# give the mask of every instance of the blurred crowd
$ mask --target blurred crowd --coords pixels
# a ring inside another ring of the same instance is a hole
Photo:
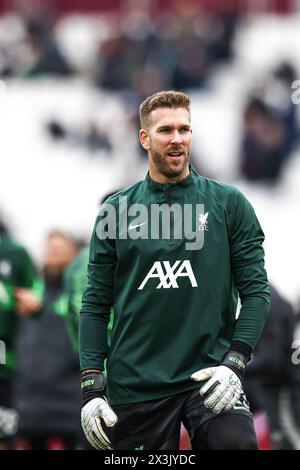
[[[219,62],[231,60],[232,54],[232,41],[239,16],[233,13],[210,13],[204,12],[195,7],[191,9],[182,7],[171,11],[164,11],[152,16],[144,1],[131,7],[129,2],[124,2],[124,9],[105,15],[105,36],[96,46],[97,54],[91,67],[84,70],[72,63],[72,58],[64,54],[56,33],[60,27],[60,21],[48,3],[41,3],[37,9],[23,8],[17,17],[8,17],[2,28],[10,28],[10,32],[2,38],[0,53],[0,76],[30,78],[50,74],[67,77],[74,74],[83,74],[98,86],[111,90],[133,90],[145,96],[157,89],[176,88],[197,88],[206,86],[211,74]],[[99,28],[103,27],[100,22]]]
[[[218,67],[230,64],[235,59],[233,45],[237,29],[244,20],[240,14],[231,10],[220,12],[209,12],[201,9],[195,3],[183,5],[179,2],[173,10],[152,11],[149,2],[122,2],[119,10],[104,13],[98,25],[98,37],[94,38],[94,53],[89,61],[82,58],[74,62],[74,52],[70,53],[71,46],[65,47],[61,32],[65,18],[58,15],[51,3],[30,1],[18,4],[18,11],[9,13],[0,20],[0,78],[8,81],[13,79],[36,80],[42,77],[81,77],[98,90],[118,93],[127,109],[128,123],[136,126],[138,119],[137,112],[138,104],[148,95],[162,89],[176,89],[203,92],[209,90]],[[282,61],[267,74],[261,84],[253,83],[241,118],[243,122],[240,151],[240,175],[249,181],[262,181],[276,183],[289,156],[298,142],[299,130],[295,107],[291,101],[291,85],[297,77],[296,65],[288,61]],[[50,117],[45,129],[55,141],[65,141],[66,145],[80,145],[93,155],[100,149],[109,156],[112,152],[113,144],[110,134],[92,118],[77,128],[67,125],[54,116]]]
[[[262,181],[276,183],[280,178],[282,170],[290,155],[299,141],[299,128],[297,120],[296,108],[290,99],[291,91],[291,84],[297,79],[297,70],[293,65],[287,62],[282,62],[272,71],[265,81],[251,91],[244,113],[244,125],[241,154],[241,173],[248,181]]]
[[[19,9],[18,14],[8,14],[0,24],[0,78],[7,81],[17,78],[27,80],[37,80],[44,77],[58,77],[62,78],[81,77],[97,89],[119,94],[126,108],[129,122],[136,126],[138,118],[137,112],[138,104],[148,95],[162,89],[182,89],[197,90],[209,88],[210,80],[218,66],[223,63],[228,63],[232,58],[232,42],[239,17],[236,13],[210,13],[202,11],[195,5],[190,8],[178,4],[176,9],[153,13],[149,2],[136,2],[124,1],[120,10],[104,14],[98,25],[99,37],[94,40],[94,55],[88,63],[84,57],[74,61],[74,52],[68,53],[73,47],[65,48],[60,33],[65,19],[57,15],[49,3],[30,2]],[[56,141],[65,141],[67,145],[74,144],[84,147],[93,155],[97,150],[102,149],[109,155],[112,150],[112,139],[108,132],[97,124],[96,119],[91,119],[78,129],[70,128],[54,116],[50,118],[46,126],[47,133]]]

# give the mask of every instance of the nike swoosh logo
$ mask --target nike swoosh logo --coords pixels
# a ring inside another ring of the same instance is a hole
[[[130,224],[128,228],[128,230],[131,230],[144,225],[148,222],[142,222],[144,223],[134,225]]]

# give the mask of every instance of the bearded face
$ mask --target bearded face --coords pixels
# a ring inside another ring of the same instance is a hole
[[[182,179],[189,173],[188,164],[191,145],[191,137],[192,133],[190,125],[190,117],[188,111],[184,108],[174,108],[160,107],[151,112],[149,129],[145,130],[141,130],[141,141],[144,148],[148,151],[149,159],[150,176],[155,180],[163,182],[171,182]]]

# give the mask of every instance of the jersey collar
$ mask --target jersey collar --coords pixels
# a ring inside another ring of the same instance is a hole
[[[160,183],[153,180],[151,178],[148,172],[145,179],[146,184],[149,189],[154,191],[157,190],[165,191],[169,189],[175,190],[180,188],[184,188],[189,186],[193,184],[195,175],[197,175],[197,173],[189,164],[189,169],[190,171],[188,175],[183,179],[176,183]]]

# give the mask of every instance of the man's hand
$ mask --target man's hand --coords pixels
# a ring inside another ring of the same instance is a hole
[[[42,302],[38,296],[33,292],[29,289],[23,288],[15,288],[14,292],[16,301],[16,312],[20,315],[24,316],[28,316],[33,315],[40,311],[42,306]]]
[[[247,363],[251,354],[246,355],[232,350],[225,354],[219,366],[202,369],[192,374],[191,378],[196,381],[208,381],[200,388],[200,393],[202,396],[206,395],[204,405],[215,413],[220,413],[222,410],[227,411],[233,408],[238,401],[243,391],[241,382],[246,369]]]
[[[232,370],[225,366],[220,365],[220,366],[202,369],[192,374],[191,378],[196,381],[208,381],[201,387],[200,392],[201,396],[207,395],[204,404],[206,407],[212,409],[213,412],[217,414],[223,410],[228,411],[236,404],[239,399],[242,392],[242,387],[240,379]]]
[[[94,371],[90,372],[83,372],[81,385],[82,393],[82,399],[81,422],[83,430],[87,439],[92,446],[99,450],[112,450],[112,445],[103,427],[103,423],[108,427],[113,427],[117,421],[117,416],[107,402],[105,395],[105,380],[101,371]]]
[[[102,419],[107,427],[113,427],[117,421],[117,416],[104,398],[94,398],[83,407],[81,413],[81,421],[83,430],[87,439],[94,448],[101,450],[112,450],[111,442],[110,441],[102,426]]]

